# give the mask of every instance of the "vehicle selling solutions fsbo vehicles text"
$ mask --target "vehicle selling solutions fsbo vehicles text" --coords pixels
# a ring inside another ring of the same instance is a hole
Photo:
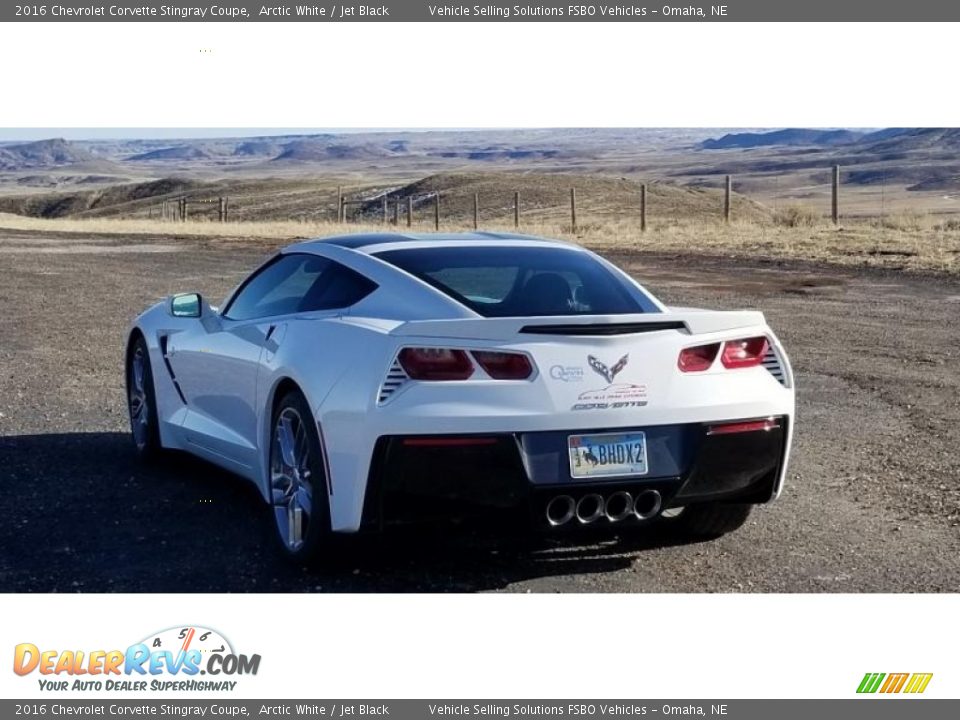
[[[536,5],[519,5],[505,6],[476,4],[471,6],[465,5],[428,5],[431,16],[442,17],[495,17],[505,19],[513,17],[584,17],[598,15],[620,15],[643,16],[647,12],[645,8],[632,6],[601,6],[572,4],[566,7],[548,7]]]
[[[518,4],[510,6],[488,5],[475,5],[428,5],[428,10],[431,16],[443,18],[447,17],[452,18],[474,17],[481,18],[493,17],[505,19],[524,17],[583,18],[591,17],[612,18],[638,18],[656,15],[671,17],[689,16],[706,17],[706,9],[698,6],[666,6],[651,8],[629,4],[618,5],[592,4],[570,4],[566,6],[552,7],[538,5]],[[725,16],[729,13],[727,5],[711,5],[708,12],[712,16]]]

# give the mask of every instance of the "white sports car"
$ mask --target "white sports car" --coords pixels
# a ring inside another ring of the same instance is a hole
[[[660,516],[692,535],[717,536],[743,525],[752,505],[776,499],[783,485],[792,436],[795,385],[786,354],[760,312],[668,308],[625,273],[593,252],[565,242],[510,234],[361,234],[291,244],[257,269],[215,309],[198,294],[177,294],[137,317],[127,343],[126,370],[132,436],[139,454],[146,459],[166,448],[188,451],[253,481],[271,507],[282,546],[295,557],[316,557],[330,536],[422,517],[493,509],[521,511],[546,529],[644,523]]]

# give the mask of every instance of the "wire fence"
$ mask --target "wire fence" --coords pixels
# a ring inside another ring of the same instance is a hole
[[[630,183],[606,209],[598,209],[598,204],[611,198],[591,185],[578,186],[576,176],[568,176],[570,185],[559,190],[555,182],[548,191],[509,188],[503,181],[494,192],[466,191],[460,187],[423,189],[413,186],[390,188],[367,186],[316,192],[315,200],[301,201],[288,217],[275,209],[265,218],[261,207],[269,202],[260,195],[256,204],[248,201],[252,198],[226,196],[204,197],[199,190],[163,200],[156,210],[158,218],[170,221],[204,220],[223,222],[230,220],[322,220],[344,224],[358,223],[413,228],[474,228],[511,226],[520,230],[527,222],[561,222],[575,232],[598,219],[632,220],[645,232],[654,218],[659,223],[684,220],[688,210],[681,201],[663,191],[666,187],[676,194],[691,190],[690,186],[664,182]],[[894,212],[904,212],[903,187],[888,187],[883,175],[868,187],[858,185],[847,190],[841,166],[836,165],[802,176],[812,182],[797,185],[797,178],[780,175],[737,177],[731,174],[700,178],[691,189],[716,191],[715,203],[701,208],[697,218],[726,223],[766,219],[788,226],[827,222],[838,226],[844,220],[882,219]],[[960,209],[949,205],[942,212],[953,214]]]

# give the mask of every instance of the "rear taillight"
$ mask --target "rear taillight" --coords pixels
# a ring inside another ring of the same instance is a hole
[[[737,369],[754,367],[762,364],[763,358],[769,348],[769,340],[763,336],[753,337],[708,344],[683,349],[678,359],[678,366],[682,372],[701,372],[709,369],[713,364],[719,352],[723,366],[728,369]],[[720,354],[721,344],[723,348]]]
[[[523,380],[529,378],[533,372],[533,368],[527,356],[519,353],[491,351],[473,351],[472,355],[483,369],[491,378],[499,380]]]
[[[719,435],[736,434],[763,431],[771,431],[780,427],[779,422],[773,418],[749,421],[737,421],[708,426],[707,435]]]
[[[415,380],[444,381],[466,380],[474,373],[474,366],[466,352],[462,350],[438,348],[404,348],[399,353],[398,360],[404,370],[410,378]]]
[[[746,368],[759,366],[768,348],[768,340],[764,335],[725,342],[721,360],[725,368],[732,369]]]
[[[704,371],[710,368],[715,360],[720,348],[720,343],[712,343],[705,345],[697,346],[683,349],[680,354],[678,360],[678,366],[682,372],[697,372]]]
[[[495,445],[497,442],[497,438],[485,437],[412,437],[403,439],[403,445],[410,447],[430,447],[434,448],[445,447],[469,447]]]

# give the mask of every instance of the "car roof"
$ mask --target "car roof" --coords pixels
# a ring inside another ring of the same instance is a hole
[[[448,247],[469,244],[478,246],[487,245],[523,245],[550,246],[571,249],[582,249],[578,245],[564,241],[516,233],[490,232],[475,231],[456,233],[356,233],[308,240],[286,247],[284,251],[308,252],[327,246],[336,246],[368,254],[397,249],[417,247]]]

